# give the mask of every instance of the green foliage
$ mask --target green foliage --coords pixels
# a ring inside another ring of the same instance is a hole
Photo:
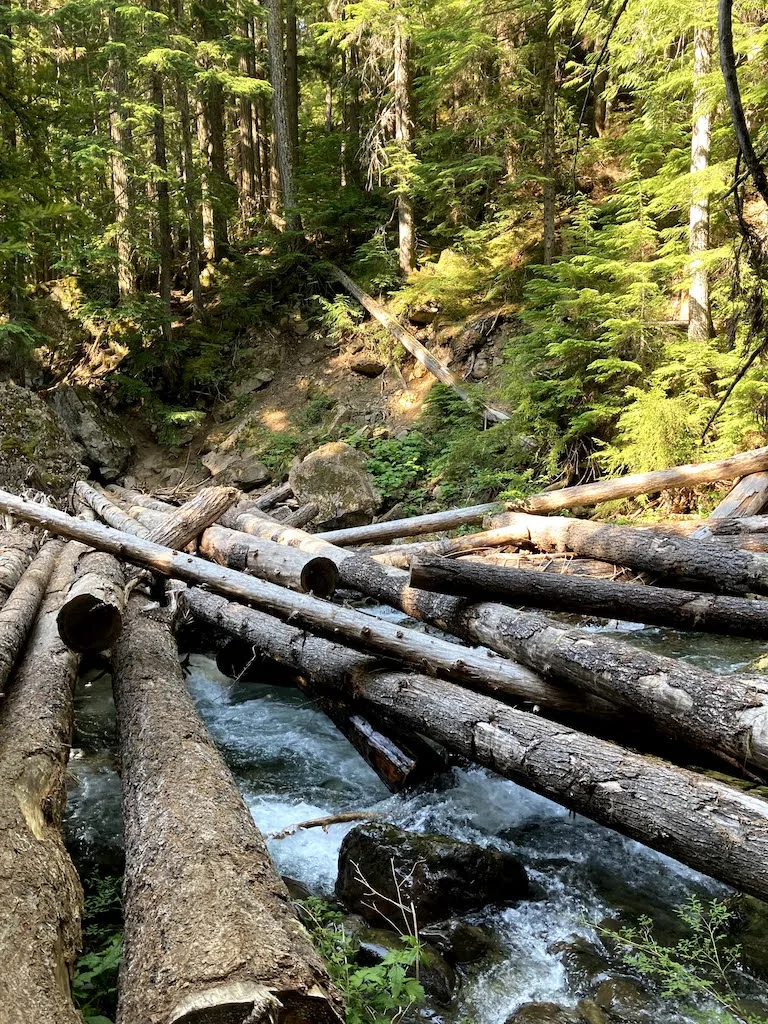
[[[303,433],[321,425],[327,415],[336,405],[336,400],[326,393],[320,392],[308,398],[305,404],[292,417],[293,422],[299,430]]]
[[[239,443],[240,448],[252,449],[260,461],[275,475],[280,475],[286,472],[297,455],[305,453],[308,449],[306,440],[291,431],[272,431],[258,423],[252,423],[240,434]]]
[[[364,312],[360,306],[353,300],[342,295],[338,295],[331,301],[325,299],[321,296],[317,296],[317,300],[323,312],[322,317],[323,328],[329,336],[340,341],[347,335],[352,333],[363,318]]]
[[[318,898],[311,898],[300,903],[312,939],[327,967],[331,977],[345,999],[347,1024],[398,1024],[424,1002],[424,991],[417,978],[418,966],[421,960],[421,946],[416,936],[401,935],[402,947],[387,954],[381,963],[371,967],[356,966],[355,959],[357,950],[356,943],[343,929],[343,915]]]
[[[662,945],[654,938],[652,922],[648,917],[641,918],[636,926],[622,928],[617,935],[604,930],[604,937],[617,940],[626,964],[642,975],[659,984],[662,997],[687,1010],[695,1017],[717,1024],[766,1024],[766,1020],[743,1009],[734,990],[741,954],[740,946],[730,942],[729,928],[735,913],[727,903],[714,897],[706,905],[694,894],[676,912],[689,932],[673,946]],[[715,1003],[716,1009],[701,1010],[702,1001],[711,1007]]]
[[[73,995],[76,1005],[87,1024],[112,1024],[115,1015],[117,999],[117,984],[122,938],[122,908],[121,903],[122,877],[109,876],[96,876],[89,882],[84,907],[83,952],[77,963],[73,985]]]
[[[432,446],[423,433],[417,430],[409,432],[400,438],[374,438],[365,441],[353,435],[350,440],[354,447],[362,448],[367,456],[367,468],[373,477],[379,491],[390,502],[405,500],[405,509],[419,509],[425,498],[425,485],[430,472]]]
[[[188,440],[190,432],[194,432],[203,421],[205,414],[199,410],[177,409],[161,406],[156,409],[159,422],[157,437],[160,444],[170,446],[174,446]]]

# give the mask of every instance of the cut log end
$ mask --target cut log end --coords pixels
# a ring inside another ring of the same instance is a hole
[[[123,626],[123,608],[104,600],[93,594],[83,593],[73,597],[62,607],[57,618],[57,624],[60,636],[70,649],[79,653],[92,653],[110,649],[120,636]]]
[[[301,571],[301,585],[304,592],[313,594],[317,597],[324,598],[330,598],[336,590],[339,575],[337,565],[330,559],[320,555],[307,561]]]
[[[183,1000],[172,1012],[168,1024],[304,1024],[307,1020],[317,1024],[340,1024],[341,1019],[331,1008],[325,995],[319,990],[311,990],[302,995],[295,991],[275,992],[263,986],[252,983],[231,983],[214,987],[203,993],[197,993]]]

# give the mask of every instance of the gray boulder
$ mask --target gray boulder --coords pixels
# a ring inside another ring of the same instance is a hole
[[[62,384],[56,387],[49,395],[49,403],[63,422],[71,438],[82,446],[87,464],[107,482],[114,482],[127,467],[134,450],[133,441],[116,415],[86,386]]]
[[[0,487],[16,493],[28,488],[42,491],[56,498],[63,498],[77,479],[88,476],[88,469],[83,463],[82,449],[71,439],[61,418],[36,395],[28,390],[9,382],[0,382]]]
[[[340,852],[336,895],[345,906],[375,924],[385,924],[397,912],[390,901],[399,900],[408,905],[413,902],[419,926],[493,903],[502,903],[524,898],[528,895],[528,880],[524,867],[517,858],[499,851],[457,841],[443,836],[412,833],[382,822],[367,822],[351,830],[344,839]]]
[[[319,509],[319,519],[323,521],[342,520],[349,524],[370,522],[381,503],[381,498],[360,454],[345,442],[331,442],[310,453],[304,460],[289,471],[289,482],[300,504],[315,503]]]
[[[232,484],[246,490],[265,484],[271,480],[271,474],[269,470],[260,460],[254,451],[246,451],[235,450],[224,452],[219,449],[215,449],[204,456],[201,461],[204,466],[220,484]]]

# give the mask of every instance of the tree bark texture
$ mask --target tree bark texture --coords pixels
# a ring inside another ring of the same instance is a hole
[[[250,634],[274,659],[284,661],[306,674],[314,684],[356,698],[366,712],[371,710],[436,741],[456,753],[618,831],[765,900],[768,896],[768,803],[662,761],[626,751],[615,745],[583,734],[442,681],[415,674],[392,671],[344,671],[344,649],[279,622],[272,628],[268,622]],[[215,622],[218,598],[192,590],[184,595],[207,607]]]
[[[64,549],[63,541],[50,540],[43,545],[24,573],[20,581],[0,611],[0,697],[32,629],[42,601],[49,585],[55,567]]]
[[[122,773],[126,855],[124,903],[125,929],[117,1024],[219,1024],[224,1021],[234,1024],[302,1024],[308,1019],[323,1024],[342,1021],[339,1000],[271,862],[263,840],[229,772],[208,735],[185,688],[167,610],[148,611],[144,599],[137,595],[130,599],[126,627],[113,655],[113,678]]]
[[[383,306],[366,293],[346,274],[337,267],[331,266],[330,274],[347,291],[380,323],[396,338],[411,355],[424,365],[431,374],[454,391],[465,401],[470,402],[470,396],[444,364],[425,348],[412,333],[401,326],[396,319],[385,310]],[[483,405],[486,420],[491,423],[509,419],[509,413]]]
[[[568,509],[578,506],[590,506],[606,501],[658,492],[669,489],[682,489],[725,480],[731,480],[754,473],[768,470],[768,446],[732,456],[715,462],[687,465],[646,473],[629,475],[566,488],[552,492],[543,492],[520,501],[508,503],[507,507],[537,513],[545,513]]]
[[[111,48],[108,64],[110,80],[110,103],[109,120],[111,144],[110,161],[116,224],[116,240],[118,264],[118,288],[120,297],[124,298],[134,293],[136,285],[130,227],[133,206],[131,183],[128,166],[132,151],[132,132],[126,108],[128,93],[128,77],[120,28],[120,15],[116,10],[108,13],[108,31]]]
[[[40,538],[28,528],[23,527],[10,530],[0,531],[0,609],[4,605],[23,575],[36,551]]]
[[[400,172],[396,186],[397,196],[399,250],[399,263],[401,271],[406,278],[415,267],[415,238],[414,207],[409,178],[408,162],[411,157],[414,127],[412,114],[410,41],[404,16],[396,8],[394,20],[393,98],[395,122],[395,141],[399,151],[399,160],[405,169]]]
[[[711,320],[709,294],[709,273],[700,256],[709,249],[710,235],[709,194],[707,188],[699,183],[709,167],[712,129],[712,108],[708,97],[706,79],[711,71],[713,41],[711,28],[696,26],[693,39],[694,53],[693,75],[694,79],[693,122],[691,153],[692,196],[689,218],[689,253],[691,257],[690,269],[688,338],[692,341],[707,341],[711,334]]]
[[[60,828],[66,797],[66,769],[73,727],[73,693],[79,658],[60,641],[55,620],[82,548],[69,543],[60,557],[22,660],[12,680],[0,711],[0,903],[4,911],[0,932],[0,1003],[4,1024],[83,1024],[73,1005],[70,988],[81,941],[82,892],[78,876],[64,846]]]
[[[290,231],[301,231],[301,221],[296,208],[295,170],[296,156],[292,133],[289,95],[284,52],[284,13],[282,0],[267,0],[267,34],[270,74],[272,89],[272,118],[275,147],[275,160],[279,177],[282,213],[286,229]]]
[[[555,249],[555,155],[556,70],[555,37],[550,31],[549,23],[552,15],[552,5],[548,4],[546,10],[544,32],[542,91],[542,134],[543,208],[543,263],[549,266],[553,261]]]
[[[557,575],[549,573],[456,562],[450,559],[432,557],[413,559],[410,569],[410,586],[417,589],[459,596],[473,600],[495,600],[539,609],[564,611],[691,630],[764,638],[768,635],[768,601],[731,597],[650,586]]]
[[[333,544],[342,546],[382,542],[430,533],[450,530],[461,526],[481,523],[486,515],[498,509],[498,505],[493,503],[485,503],[473,506],[361,526],[322,532],[314,535]]]
[[[70,649],[81,653],[105,651],[110,649],[122,631],[125,606],[125,592],[126,582],[122,566],[114,556],[100,551],[86,551],[79,560],[75,570],[74,579],[57,617],[57,624],[60,636]]]

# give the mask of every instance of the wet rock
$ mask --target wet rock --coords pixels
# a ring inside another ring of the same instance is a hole
[[[422,960],[419,966],[419,980],[428,998],[441,1006],[451,1003],[458,979],[453,969],[437,950],[426,943],[422,943]],[[388,929],[369,929],[357,933],[356,937],[359,943],[356,959],[361,966],[374,966],[382,962],[390,953],[403,950],[403,945],[399,935]],[[409,976],[415,976],[415,967],[408,971]]]
[[[623,977],[613,977],[601,982],[594,994],[593,999],[594,1003],[612,1017],[629,1022],[642,1021],[647,1019],[647,1014],[643,1012],[649,1003],[649,998],[637,981]]]
[[[303,882],[291,876],[283,875],[281,877],[293,902],[302,901],[312,898],[315,895],[309,887]]]
[[[459,913],[494,903],[507,902],[525,897],[528,891],[527,873],[518,859],[510,855],[440,836],[412,833],[381,822],[368,822],[354,828],[344,839],[339,856],[339,872],[336,888],[337,897],[349,908],[376,924],[386,922],[394,911],[388,900],[402,899],[407,905],[413,902],[419,926],[445,919],[448,914]],[[399,893],[392,873],[398,880]]]
[[[362,356],[352,360],[349,367],[352,372],[367,378],[375,378],[381,375],[386,368],[384,363],[374,358]]]
[[[325,521],[335,519],[343,515],[360,514],[368,523],[381,502],[381,498],[360,454],[345,442],[331,442],[311,453],[301,462],[290,469],[289,482],[300,504],[315,503],[319,509],[319,519]]]
[[[507,1020],[504,1024],[579,1024],[580,1017],[573,1011],[568,1010],[555,1003],[547,1002],[530,1002],[519,1007]]]
[[[437,949],[449,962],[456,964],[474,963],[484,958],[494,946],[493,938],[481,927],[454,918],[447,921],[421,928],[421,936]]]
[[[42,491],[56,498],[63,498],[77,479],[88,476],[88,468],[84,465],[82,448],[71,439],[61,418],[36,395],[24,388],[9,382],[1,382],[0,387],[0,488],[17,493],[27,488]]]
[[[593,1000],[587,999],[582,999],[577,1005],[576,1010],[579,1020],[584,1022],[584,1024],[609,1024],[609,1019],[605,1012],[599,1008]]]
[[[48,401],[63,422],[70,437],[83,447],[87,464],[107,482],[114,482],[127,467],[134,449],[133,441],[114,412],[86,386],[60,385],[49,394]]]
[[[598,945],[581,936],[573,935],[568,940],[556,943],[549,947],[548,952],[558,957],[563,965],[570,987],[576,991],[586,992],[600,976],[605,974],[610,968],[609,961]]]

